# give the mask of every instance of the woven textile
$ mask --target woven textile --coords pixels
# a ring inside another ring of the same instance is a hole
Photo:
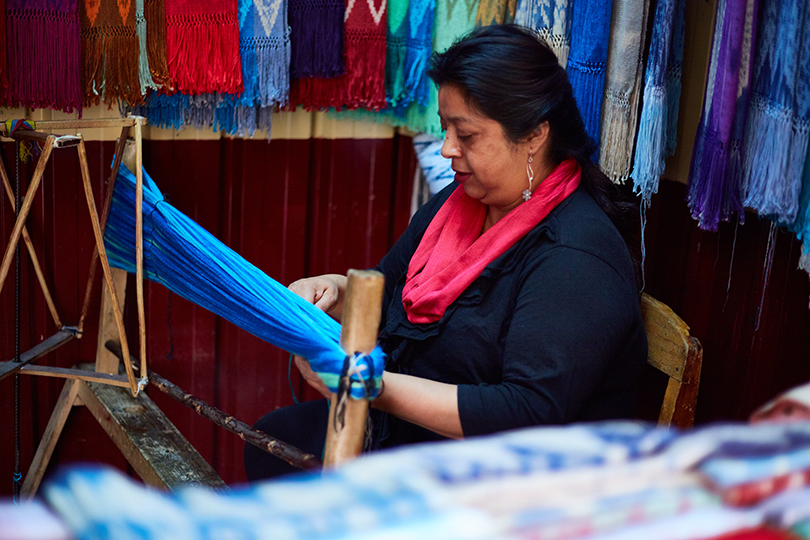
[[[481,0],[477,12],[475,22],[476,27],[499,24],[510,24],[514,22],[517,4],[517,0]]]
[[[9,78],[9,86],[6,102],[13,106],[57,109],[66,112],[81,110],[82,104],[81,80],[78,0],[6,0],[7,57]]]
[[[344,0],[289,0],[289,23],[291,31],[291,51],[290,78],[317,77],[334,77],[345,73],[344,48],[344,25],[345,5]]]
[[[515,24],[533,29],[546,41],[556,55],[561,66],[566,67],[570,50],[571,28],[571,9],[572,5],[569,0],[519,0],[515,16]]]
[[[803,470],[779,475],[734,486],[721,491],[721,495],[725,503],[735,506],[749,506],[760,502],[778,493],[788,490],[795,490],[810,485],[810,470]]]
[[[139,45],[136,31],[135,4],[128,0],[81,0],[80,8],[82,57],[82,86],[85,104],[98,104],[103,96],[104,103],[111,107],[120,99],[131,105],[142,102],[139,69]]]
[[[805,160],[810,139],[810,4],[805,0],[774,0],[765,3],[758,33],[752,85],[751,108],[746,127],[743,161],[743,190],[746,195],[744,204],[783,223],[791,224],[796,218]]]
[[[361,107],[372,110],[379,110],[386,107],[385,78],[386,37],[386,0],[346,0],[344,46],[345,44],[345,74],[331,78],[306,78],[293,81],[290,92],[290,101],[292,105],[302,105],[309,110],[332,108],[352,110]]]
[[[215,92],[237,94],[243,91],[236,0],[166,0],[167,34],[167,55],[169,71],[177,91],[191,95]]]
[[[666,158],[674,153],[680,91],[680,80],[683,56],[685,0],[659,0],[656,6],[650,43],[643,98],[643,105],[639,126],[632,176],[634,180],[634,192],[641,194],[642,204],[649,206],[652,194],[657,192],[659,180],[664,171]]]
[[[611,9],[613,0],[579,0],[573,3],[572,18],[571,46],[567,64],[567,73],[573,89],[573,93],[585,124],[586,133],[598,144],[600,135],[601,116],[611,24]]]
[[[385,85],[388,108],[395,106],[404,90],[404,67],[407,48],[406,43],[408,32],[408,16],[409,0],[389,0],[387,7],[386,53],[385,68]]]
[[[649,4],[649,0],[614,0],[607,71],[605,86],[599,154],[599,165],[603,172],[615,182],[622,183],[629,178],[631,167],[638,120],[638,103],[642,93],[643,67],[643,56]]]
[[[138,61],[140,92],[144,96],[148,90],[156,90],[160,87],[154,80],[150,72],[147,48],[147,26],[145,14],[145,7],[144,0],[136,0],[136,10],[135,14],[136,20],[136,28],[139,45],[139,52]]]
[[[0,0],[0,98],[6,94],[8,82],[7,63],[7,51],[6,28],[6,4],[5,0]]]
[[[693,218],[698,220],[700,228],[715,231],[720,221],[728,221],[735,212],[743,220],[744,214],[740,191],[741,169],[741,156],[740,151],[748,109],[751,66],[755,36],[758,0],[735,1],[731,0],[720,0],[718,9],[701,118],[696,136],[690,169],[688,199]]]
[[[172,90],[173,83],[169,74],[167,55],[165,0],[145,0],[144,11],[144,16],[146,24],[146,40],[148,64],[151,76],[156,83]]]
[[[436,0],[410,0],[407,15],[406,49],[403,68],[404,78],[402,92],[395,101],[395,109],[400,116],[404,116],[405,109],[414,101],[423,106],[427,105],[430,98],[430,82],[426,74],[429,58],[433,49],[432,33],[435,20]]]
[[[799,211],[796,219],[789,229],[798,235],[796,236],[803,241],[802,250],[799,267],[810,273],[810,171],[810,147],[808,151],[805,161],[805,166],[802,184],[802,190],[800,194],[800,202]]]

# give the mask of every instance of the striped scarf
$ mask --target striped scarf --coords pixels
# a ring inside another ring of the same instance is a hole
[[[80,7],[82,65],[82,88],[85,105],[98,104],[103,94],[103,101],[109,108],[118,103],[118,99],[123,100],[132,105],[143,102],[139,69],[139,44],[136,29],[135,6],[130,1],[116,0],[81,0]]]
[[[512,24],[515,18],[517,4],[517,0],[481,0],[479,6],[476,16],[475,25],[477,27],[500,24]]]
[[[556,55],[561,66],[566,67],[570,50],[571,28],[571,2],[567,0],[519,0],[515,17],[515,24],[535,30],[540,37],[544,39]]]
[[[735,212],[742,220],[745,214],[741,200],[740,187],[741,167],[740,150],[748,108],[751,65],[755,35],[758,0],[747,0],[743,2],[731,0],[721,0],[718,7],[702,114],[696,135],[689,176],[688,202],[693,218],[698,220],[700,227],[715,232],[720,221],[728,221]]]
[[[6,102],[14,106],[37,108],[48,108],[71,112],[82,108],[80,52],[78,0],[6,0],[7,62],[9,85]]]

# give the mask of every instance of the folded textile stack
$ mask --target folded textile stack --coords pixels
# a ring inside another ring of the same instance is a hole
[[[757,538],[789,538],[810,529],[810,490],[797,480],[775,481],[770,495],[750,496],[748,484],[803,471],[810,460],[810,423],[742,425],[726,424],[679,433],[629,421],[522,430],[465,441],[428,444],[368,455],[336,470],[220,492],[189,488],[174,494],[156,493],[109,469],[78,468],[63,472],[46,486],[45,497],[78,539],[107,538],[113,531],[122,537],[155,538],[400,538],[631,539],[687,539],[712,538],[742,531]],[[762,530],[764,523],[777,526],[780,530]]]

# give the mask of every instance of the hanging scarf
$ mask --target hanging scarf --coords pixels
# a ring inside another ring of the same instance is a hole
[[[557,57],[560,65],[566,67],[570,49],[571,27],[571,2],[567,0],[519,0],[515,16],[515,24],[535,30],[541,38],[545,40]]]
[[[109,108],[121,99],[131,106],[142,102],[139,74],[139,48],[135,17],[135,5],[131,2],[124,2],[113,0],[81,0],[80,7],[82,62],[82,85],[85,105],[98,104],[103,94],[103,101]]]
[[[567,66],[568,76],[572,86],[575,98],[585,124],[586,133],[599,145],[602,104],[604,95],[605,71],[607,62],[612,0],[580,0],[573,3],[571,45]]]
[[[8,81],[7,68],[7,51],[6,28],[6,11],[5,0],[0,0],[0,97],[4,96],[7,92]]]
[[[409,5],[409,0],[388,0],[387,11],[386,57],[385,64],[385,85],[388,108],[392,108],[397,104],[404,89],[404,65],[407,52],[406,41],[408,33],[408,22],[407,17]]]
[[[659,178],[664,172],[666,158],[674,153],[680,89],[680,77],[682,64],[685,0],[659,0],[655,12],[646,73],[642,109],[633,168],[634,192],[641,194],[642,203],[648,207],[653,193],[658,191]]]
[[[173,82],[169,74],[167,55],[166,16],[164,0],[145,0],[144,9],[144,16],[146,28],[147,63],[152,77],[156,84],[161,85],[169,89],[173,89]]]
[[[740,177],[741,171],[740,148],[748,107],[751,62],[753,58],[758,0],[737,1],[733,0],[721,0],[718,7],[702,114],[696,135],[689,176],[688,202],[694,219],[698,220],[700,227],[715,232],[720,221],[728,221],[735,212],[742,221],[745,215],[740,192]]]
[[[333,107],[339,109],[354,109],[361,107],[373,110],[383,109],[386,105],[385,89],[386,21],[386,0],[368,0],[364,1],[346,0],[345,29],[345,74],[332,78],[319,78],[297,79],[291,86],[291,103],[304,105],[308,110]]]
[[[517,0],[481,0],[479,6],[476,16],[475,25],[477,27],[500,24],[511,24],[514,22],[517,4]]]
[[[803,242],[799,267],[810,274],[810,147],[809,149],[805,158],[804,169],[800,199],[799,209],[796,220],[790,226],[790,230],[796,234],[799,239]]]
[[[144,0],[136,0],[136,11],[135,15],[136,21],[136,30],[139,43],[139,55],[138,59],[140,92],[144,96],[150,90],[156,90],[160,87],[153,79],[149,69],[149,65],[147,47],[147,25],[146,21]]]
[[[484,233],[480,235],[487,213],[487,206],[468,196],[461,187],[456,189],[433,218],[409,264],[403,295],[403,304],[409,320],[413,323],[431,323],[439,320],[447,309],[480,274],[485,267],[501,255],[542,221],[558,204],[576,190],[580,182],[580,168],[574,159],[568,159],[560,164],[535,190],[530,200],[520,204]]]
[[[766,3],[757,38],[757,50],[754,66],[750,112],[746,128],[743,170],[743,184],[746,195],[744,205],[784,223],[792,223],[797,216],[804,162],[810,138],[810,6],[806,0],[773,0]]]
[[[7,102],[15,106],[35,108],[48,108],[61,110],[69,113],[82,108],[79,25],[78,0],[6,0],[9,88]]]
[[[343,0],[290,0],[288,14],[291,33],[291,49],[290,78],[319,77],[335,77],[345,73],[344,46],[344,26],[345,4]]]
[[[167,0],[165,6],[167,18],[167,54],[169,71],[178,91],[190,95],[216,92],[237,94],[243,90],[239,45],[239,35],[236,0]]]
[[[407,20],[406,49],[403,68],[404,78],[402,94],[395,100],[395,112],[400,116],[404,116],[406,108],[414,101],[423,106],[428,105],[430,89],[430,81],[426,74],[430,56],[433,50],[433,43],[432,34],[435,18],[436,0],[411,0],[408,7]]]
[[[643,57],[649,0],[615,0],[614,5],[605,85],[599,155],[599,165],[603,172],[616,183],[623,183],[629,177],[638,117],[638,103],[642,90],[641,85],[643,77]]]

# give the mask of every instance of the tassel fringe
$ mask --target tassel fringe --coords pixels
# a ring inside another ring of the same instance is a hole
[[[149,68],[147,48],[147,29],[146,20],[143,7],[143,0],[138,0],[136,11],[136,31],[139,43],[139,73],[140,91],[142,95],[146,94],[148,90],[156,90],[160,87],[153,81]]]
[[[166,18],[164,0],[145,0],[144,13],[146,23],[147,43],[147,57],[151,76],[155,83],[173,91],[173,83],[169,71],[167,57]]]
[[[632,157],[632,151],[636,125],[633,111],[631,109],[631,102],[636,103],[632,96],[623,96],[607,90],[605,94],[605,99],[602,120],[602,137],[600,143],[600,154],[599,165],[602,171],[615,183],[624,184],[629,177]]]
[[[316,5],[312,1],[290,2],[288,14],[290,26],[292,30],[291,41],[290,77],[295,78],[324,77],[328,78],[336,77],[345,73],[344,54],[344,23],[345,5],[343,1],[330,0],[326,6]]]
[[[658,192],[659,180],[664,171],[665,165],[664,155],[668,125],[675,122],[668,122],[666,95],[665,89],[661,87],[647,86],[644,92],[643,100],[644,104],[639,126],[632,176],[634,180],[634,193],[640,194],[643,200],[649,205],[652,195]]]
[[[259,105],[263,107],[283,106],[287,104],[290,90],[290,82],[288,69],[290,58],[290,44],[288,36],[285,40],[266,38],[257,38],[246,40],[241,44],[243,67],[243,73],[246,77],[244,81],[244,93],[242,97],[243,105]]]
[[[601,118],[605,79],[605,66],[601,64],[592,65],[569,61],[567,70],[570,82],[585,125],[586,132],[591,137],[598,147],[600,138]]]
[[[139,50],[138,37],[133,27],[99,27],[83,30],[81,40],[85,105],[99,104],[101,97],[109,109],[121,99],[131,106],[143,103],[143,96],[140,89],[139,70]]]
[[[404,38],[398,37],[389,33],[386,42],[385,79],[385,84],[388,107],[393,107],[398,104],[404,89],[404,67],[407,50]]]

